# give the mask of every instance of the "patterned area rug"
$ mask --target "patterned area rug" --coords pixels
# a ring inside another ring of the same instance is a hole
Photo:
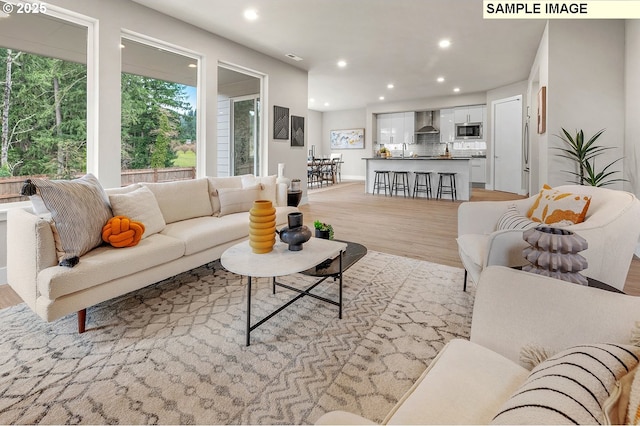
[[[338,320],[336,307],[306,296],[251,333],[252,345],[245,347],[245,280],[224,270],[217,261],[88,310],[88,331],[78,336],[75,314],[47,325],[23,304],[0,311],[0,423],[149,424],[291,424],[312,423],[325,412],[341,408],[380,422],[449,339],[468,336],[474,291],[462,292],[463,270],[371,251],[344,274],[344,319]],[[254,322],[290,298],[292,293],[282,288],[272,296],[269,281],[260,279],[254,287],[252,310]],[[330,280],[315,288],[331,298],[337,294],[337,285]],[[281,279],[289,283],[309,282],[311,278],[297,275]]]

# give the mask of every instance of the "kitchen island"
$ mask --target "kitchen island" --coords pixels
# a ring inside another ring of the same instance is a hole
[[[431,177],[432,193],[435,198],[437,192],[438,178],[438,172],[456,172],[457,200],[466,201],[470,199],[471,193],[471,157],[451,157],[429,156],[421,156],[417,157],[393,157],[387,158],[375,157],[363,158],[366,162],[366,172],[365,191],[372,194],[375,175],[374,170],[401,171],[415,172],[418,171],[429,171],[434,172]],[[414,176],[411,172],[409,176],[411,190],[413,192]],[[444,194],[443,199],[450,199],[450,195]],[[394,175],[390,173],[391,183]]]

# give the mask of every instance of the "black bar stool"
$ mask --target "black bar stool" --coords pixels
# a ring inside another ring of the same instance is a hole
[[[416,197],[418,193],[425,193],[427,199],[432,198],[431,181],[430,177],[432,172],[430,171],[418,171],[414,172],[415,176],[414,186],[413,193],[413,198],[417,198]]]
[[[411,191],[410,189],[409,182],[408,171],[394,171],[393,182],[391,192],[393,196],[395,190],[396,197],[398,194],[398,190],[402,191],[404,196],[406,197],[411,195]]]
[[[452,200],[453,201],[457,200],[456,185],[456,172],[439,172],[439,180],[437,192],[437,199],[441,199],[443,194],[451,194]],[[449,183],[450,184],[446,185],[443,178],[449,178]]]
[[[373,186],[372,193],[376,193],[376,189],[378,195],[383,187],[385,196],[387,196],[387,188],[391,196],[391,191],[390,178],[389,171],[376,170],[374,171],[375,175],[374,182]]]

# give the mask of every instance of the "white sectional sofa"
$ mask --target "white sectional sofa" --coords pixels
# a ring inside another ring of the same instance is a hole
[[[388,414],[381,424],[489,424],[528,378],[540,379],[530,372],[531,366],[523,362],[523,349],[530,347],[544,348],[550,355],[572,347],[594,344],[611,343],[619,345],[638,344],[638,327],[640,298],[584,286],[500,266],[489,266],[481,273],[474,304],[470,340],[454,339],[443,348],[422,375]],[[611,399],[599,409],[606,411],[610,424],[624,424],[630,393],[634,393],[629,383],[638,369],[637,365],[619,381],[619,393],[611,392]],[[533,407],[545,401],[546,396],[540,391],[521,393],[519,397],[530,398],[527,404],[522,404],[524,413],[508,419],[508,424],[558,424],[557,417],[549,422],[546,413]],[[342,411],[332,411],[319,418],[315,424],[373,424],[370,420],[355,414]],[[570,413],[577,410],[570,399],[554,391],[551,397],[556,409],[565,405]],[[549,373],[564,375],[576,370],[569,366],[560,366]],[[635,388],[640,382],[640,377],[633,382]],[[636,358],[640,348],[635,348]],[[588,371],[597,370],[591,366]],[[570,424],[565,418],[563,424]],[[546,369],[541,363],[540,370]]]
[[[73,267],[60,266],[50,219],[34,213],[34,209],[15,209],[8,212],[8,282],[29,307],[43,319],[49,322],[77,311],[79,331],[84,332],[86,308],[170,277],[220,258],[225,249],[247,238],[249,227],[249,209],[254,199],[271,199],[276,208],[277,226],[286,224],[288,213],[299,210],[295,207],[287,207],[287,188],[285,184],[276,184],[275,176],[260,178],[247,175],[226,178],[207,178],[163,183],[137,184],[122,188],[107,190],[113,213],[141,219],[146,228],[143,239],[133,247],[115,248],[107,244],[102,244],[79,257],[79,263]]]

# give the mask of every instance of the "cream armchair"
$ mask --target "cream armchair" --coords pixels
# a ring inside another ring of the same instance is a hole
[[[556,188],[563,191],[591,195],[591,202],[584,222],[563,228],[573,231],[587,240],[590,247],[580,253],[588,261],[588,268],[580,272],[586,276],[623,290],[630,263],[640,235],[640,202],[633,194],[622,191],[587,186],[565,185]],[[528,244],[522,240],[522,230],[496,230],[497,223],[508,207],[513,204],[524,215],[537,197],[536,194],[526,199],[512,201],[466,202],[461,204],[458,211],[458,241],[459,255],[465,269],[465,291],[468,277],[477,284],[482,271],[489,265],[520,266],[527,264],[521,253]]]

